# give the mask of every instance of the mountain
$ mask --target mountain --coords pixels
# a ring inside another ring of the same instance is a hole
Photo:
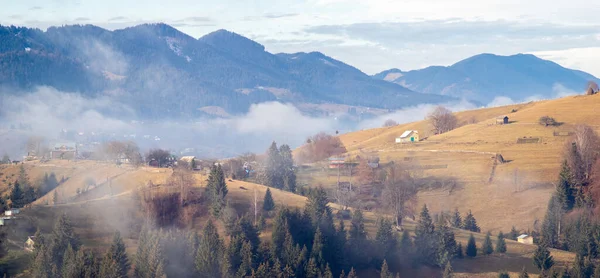
[[[141,116],[149,118],[188,117],[204,115],[205,107],[218,107],[230,114],[246,113],[252,104],[276,100],[293,103],[334,104],[390,109],[423,103],[439,103],[454,100],[447,96],[416,93],[400,85],[374,79],[355,68],[317,52],[288,54],[273,54],[266,51],[264,46],[238,34],[224,30],[219,30],[197,39],[187,35],[166,24],[145,24],[119,30],[111,31],[92,25],[81,25],[52,27],[45,31],[22,27],[0,26],[0,87],[9,88],[11,93],[24,93],[38,86],[50,86],[62,91],[75,92],[90,97],[102,96],[130,106]]]
[[[414,91],[431,94],[439,94],[479,101],[486,103],[499,96],[505,96],[517,100],[522,100],[535,95],[548,98],[571,91],[579,93],[583,92],[588,81],[599,81],[596,77],[584,72],[565,68],[553,62],[541,59],[531,54],[520,54],[509,56],[502,56],[490,54],[480,54],[461,61],[448,67],[436,66],[405,72],[396,69],[388,70],[372,76],[376,79],[389,81],[406,87]]]

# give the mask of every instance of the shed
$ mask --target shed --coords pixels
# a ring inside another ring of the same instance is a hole
[[[418,131],[414,130],[406,130],[408,131],[404,131],[404,132],[401,136],[396,138],[395,142],[398,143],[403,143],[418,142],[419,140],[419,135]]]
[[[496,124],[502,125],[504,124],[508,124],[509,122],[509,120],[508,116],[501,116],[496,118]]]
[[[330,169],[341,168],[344,166],[345,166],[345,160],[344,158],[336,157],[332,157],[328,159],[329,163],[329,167]]]
[[[11,210],[7,210],[3,213],[7,216],[13,216],[20,213],[20,210],[18,209],[9,209]]]
[[[521,234],[517,239],[518,242],[520,243],[533,245],[534,244],[532,236],[525,234]]]

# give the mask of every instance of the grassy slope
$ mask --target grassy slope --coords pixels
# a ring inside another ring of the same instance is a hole
[[[410,123],[388,128],[380,128],[360,131],[341,135],[340,138],[347,148],[350,155],[365,153],[376,153],[384,162],[393,160],[401,161],[408,156],[421,165],[434,166],[448,165],[446,169],[424,170],[423,176],[450,177],[458,180],[460,187],[450,193],[447,189],[421,192],[419,196],[419,205],[426,204],[435,212],[457,208],[462,212],[471,209],[484,230],[496,231],[500,230],[507,231],[514,225],[523,230],[533,228],[534,222],[543,218],[547,202],[553,190],[553,183],[558,173],[563,147],[567,137],[552,136],[554,131],[570,131],[578,124],[589,124],[597,130],[600,126],[600,120],[594,113],[595,109],[600,106],[600,95],[567,97],[560,99],[485,109],[480,109],[456,113],[458,120],[465,125],[450,132],[440,135],[432,135],[428,121]],[[427,137],[423,142],[402,145],[394,143],[394,138],[411,129],[419,130],[422,138]],[[545,115],[552,116],[563,125],[556,127],[544,127],[537,124],[538,118]],[[510,162],[496,166],[493,182],[488,183],[493,167],[493,153],[500,153]],[[537,144],[517,144],[517,139],[523,137],[539,137],[541,141]],[[511,123],[507,125],[494,125],[495,117],[508,114]],[[321,178],[312,178],[313,183],[334,184],[336,178]]]

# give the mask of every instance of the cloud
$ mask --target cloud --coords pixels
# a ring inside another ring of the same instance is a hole
[[[43,8],[39,6],[32,6],[34,7],[30,7],[29,10],[31,11],[42,10]]]
[[[289,17],[294,17],[298,15],[297,13],[290,13],[274,14],[270,13],[272,14],[267,14],[263,15],[264,18],[273,19]]]
[[[528,96],[522,99],[512,99],[508,97],[504,96],[498,96],[494,98],[491,102],[487,104],[487,107],[494,107],[510,105],[514,104],[525,103],[533,101],[539,101],[549,99],[554,99],[583,94],[585,92],[579,92],[571,90],[559,83],[553,85],[552,95],[549,97],[544,97],[540,95],[536,95]]]
[[[213,20],[213,19],[209,17],[199,16],[195,16],[193,17],[188,17],[178,21],[182,21],[187,22],[189,21],[196,22],[212,22]]]
[[[258,21],[267,19],[276,19],[292,17],[298,16],[300,14],[294,13],[265,13],[265,14],[257,16],[247,16],[242,19],[244,21]]]
[[[111,21],[120,21],[127,20],[127,17],[121,16],[115,16],[117,17],[113,17],[107,20],[110,22]]]
[[[90,21],[91,19],[87,17],[78,17],[73,20],[77,21]]]

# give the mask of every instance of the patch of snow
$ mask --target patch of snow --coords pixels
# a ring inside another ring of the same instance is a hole
[[[183,57],[188,61],[186,62],[190,62],[193,60],[188,56],[183,54],[182,48],[179,44],[179,42],[177,39],[170,37],[165,37],[165,40],[171,50],[177,55],[181,57]]]
[[[30,52],[31,50],[31,48],[27,47],[25,49],[26,52]]]
[[[401,77],[403,76],[403,74],[399,72],[394,72],[396,73],[388,73],[384,78],[385,81],[391,81],[389,82],[396,80]]]
[[[329,66],[336,67],[338,67],[329,61],[325,59],[321,58],[320,60],[324,62],[323,63]]]

